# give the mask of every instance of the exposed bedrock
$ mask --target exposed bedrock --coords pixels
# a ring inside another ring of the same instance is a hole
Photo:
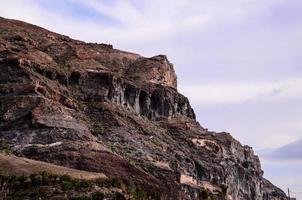
[[[173,66],[169,61],[165,55],[160,55],[149,58],[140,58],[138,59],[129,66],[125,73],[125,76],[136,80],[137,83],[141,83],[147,81],[152,83],[161,84],[161,85],[171,87],[176,89],[177,87],[177,79]]]
[[[146,58],[137,54],[114,49],[112,45],[87,43],[69,38],[23,22],[0,18],[0,151],[71,168],[103,173],[108,177],[116,177],[123,180],[124,184],[119,189],[121,195],[127,199],[135,192],[140,196],[133,199],[191,200],[195,199],[240,200],[285,200],[287,195],[264,178],[258,157],[254,153],[251,147],[242,145],[229,134],[211,132],[204,128],[196,121],[194,112],[187,98],[178,92],[176,75],[172,65],[164,55]],[[48,199],[44,195],[41,199]],[[79,191],[73,191],[79,195]]]
[[[175,117],[187,117],[195,120],[195,115],[193,110],[191,107],[187,98],[180,94],[174,88],[166,88],[161,85],[149,83],[140,88],[128,81],[112,74],[112,73],[88,70],[87,74],[83,75],[78,75],[78,82],[86,98],[90,98],[95,100],[99,99],[101,100],[105,99],[122,106],[129,108],[137,113],[150,119],[159,119],[162,117],[170,118]]]

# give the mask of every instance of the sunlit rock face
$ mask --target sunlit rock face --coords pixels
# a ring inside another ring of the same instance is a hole
[[[78,73],[76,82],[83,92],[83,98],[88,97],[95,99],[100,99],[109,101],[118,105],[123,106],[132,110],[136,113],[152,120],[155,120],[163,118],[182,117],[187,117],[195,120],[195,115],[193,110],[191,107],[187,98],[180,94],[172,87],[165,87],[161,84],[157,84],[152,82],[146,82],[142,85],[132,81],[129,81],[109,72],[92,70],[87,70],[87,72],[82,74]],[[71,77],[70,79],[75,79]]]
[[[139,189],[141,195],[140,199],[198,199],[269,200],[273,199],[280,200],[286,199],[285,193],[263,178],[259,158],[254,153],[251,147],[243,146],[228,133],[215,133],[201,127],[195,119],[195,115],[187,98],[178,92],[175,72],[167,57],[162,55],[146,58],[139,55],[114,49],[111,45],[86,43],[69,38],[23,22],[0,18],[0,148],[8,148],[12,154],[76,169],[102,173],[109,177],[117,177],[125,183],[118,191],[126,200],[133,188]],[[54,190],[50,190],[47,194],[51,195]]]
[[[147,81],[152,83],[159,84],[165,86],[171,87],[176,89],[177,87],[177,78],[172,64],[170,63],[165,55],[160,55],[149,58],[142,58],[138,59],[132,64],[129,67],[126,71],[126,76],[132,78],[136,80],[136,82],[145,82]]]

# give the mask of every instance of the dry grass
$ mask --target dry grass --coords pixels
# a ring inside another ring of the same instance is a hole
[[[4,173],[6,175],[12,175],[19,176],[26,175],[37,174],[43,171],[46,171],[52,174],[59,175],[68,175],[73,178],[76,179],[81,179],[90,180],[102,178],[106,178],[106,175],[99,173],[90,172],[64,167],[56,165],[50,163],[33,160],[21,157],[17,157],[12,155],[8,155],[0,154],[0,172]]]

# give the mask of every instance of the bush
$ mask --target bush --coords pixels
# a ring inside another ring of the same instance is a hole
[[[48,172],[44,171],[40,173],[39,173],[42,177],[42,184],[44,185],[48,185],[50,181],[50,174]]]
[[[72,182],[64,181],[63,180],[62,187],[63,192],[64,191],[68,191],[72,189],[73,187],[73,186]]]
[[[69,183],[72,179],[71,176],[70,176],[66,174],[63,175],[59,178],[63,181],[69,181]]]
[[[97,137],[98,136],[104,135],[106,133],[106,129],[100,125],[98,124],[94,124],[93,129],[91,131],[92,134]]]
[[[11,147],[5,140],[1,139],[0,140],[0,153],[9,154],[12,152]]]
[[[210,198],[210,193],[207,189],[203,189],[199,194],[199,196],[202,198],[200,199],[207,200]]]
[[[43,183],[43,177],[40,175],[36,175],[34,174],[30,176],[31,181],[31,185],[34,186],[41,186]]]
[[[93,183],[91,181],[87,180],[72,180],[73,186],[74,186],[76,190],[78,190],[82,188],[86,188],[91,187]]]
[[[123,194],[116,192],[113,197],[113,200],[126,200]]]
[[[104,179],[99,179],[96,181],[97,185],[101,187],[112,188],[112,187],[121,188],[123,184],[123,182],[120,178],[114,177],[110,178]]]
[[[100,192],[96,192],[92,194],[91,197],[92,200],[103,200],[104,198],[104,194]]]
[[[148,199],[148,196],[146,192],[138,188],[136,188],[131,199],[136,200]]]

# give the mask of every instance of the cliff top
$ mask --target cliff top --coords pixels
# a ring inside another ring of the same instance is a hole
[[[17,55],[23,59],[36,63],[44,67],[71,71],[77,71],[82,72],[88,70],[109,71],[128,79],[140,85],[149,82],[171,87],[177,89],[177,84],[176,75],[174,71],[173,66],[164,55],[160,55],[149,58],[143,57],[137,54],[114,49],[112,45],[107,44],[87,43],[78,40],[74,40],[70,38],[27,23],[15,20],[11,20],[0,17],[0,50],[1,52],[0,59],[9,56]]]

